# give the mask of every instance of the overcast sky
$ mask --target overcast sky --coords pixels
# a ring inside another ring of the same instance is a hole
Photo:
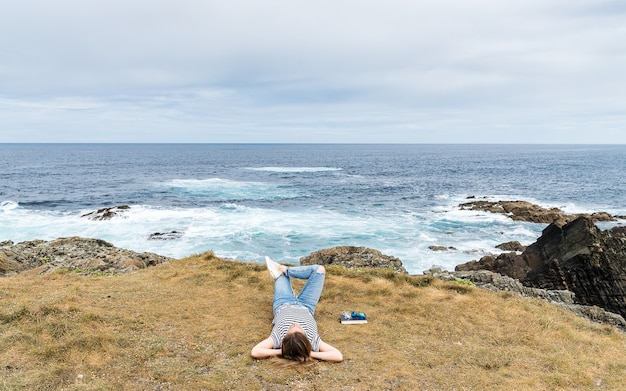
[[[0,5],[0,142],[183,142],[492,143],[626,143],[626,1],[620,0],[331,0],[1,0]]]

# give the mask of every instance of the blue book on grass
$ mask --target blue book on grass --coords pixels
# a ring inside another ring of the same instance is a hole
[[[367,317],[363,312],[351,311],[344,311],[340,316],[340,322],[343,324],[364,324],[368,322]]]

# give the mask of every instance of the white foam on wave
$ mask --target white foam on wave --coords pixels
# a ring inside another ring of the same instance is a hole
[[[258,200],[280,198],[293,198],[299,196],[298,192],[290,188],[281,187],[274,184],[261,182],[239,181],[228,180],[219,178],[210,178],[208,179],[175,179],[159,184],[158,186],[167,188],[168,190],[181,193],[185,195],[205,197],[215,201],[244,200]]]
[[[624,215],[626,212],[626,207],[618,208],[613,207],[615,206],[609,206],[593,204],[593,205],[584,204],[569,202],[565,203],[562,203],[558,205],[554,205],[553,207],[557,207],[567,214],[591,214],[597,212],[605,212],[609,213],[613,215]]]
[[[454,221],[467,222],[478,222],[476,221],[491,223],[495,223],[497,222],[502,223],[511,219],[505,215],[496,213],[474,210],[463,209],[457,208],[451,208],[446,210],[445,209],[446,218]]]
[[[15,209],[19,207],[19,205],[17,202],[9,200],[4,201],[0,202],[0,211],[6,211]]]
[[[283,173],[305,173],[318,172],[337,171],[341,171],[343,168],[327,167],[246,167],[247,170],[260,171],[272,172]]]
[[[461,195],[438,197],[440,204],[432,208],[429,212],[419,214],[425,220],[423,230],[425,234],[423,240],[429,245],[449,248],[445,251],[421,251],[414,255],[421,267],[429,263],[447,268],[451,270],[458,264],[478,259],[487,254],[497,254],[502,251],[495,247],[502,243],[515,240],[524,245],[528,245],[536,241],[545,225],[525,222],[515,221],[502,214],[480,211],[461,209],[459,205],[473,200]],[[515,197],[500,196],[481,197],[481,199],[498,200],[515,199]]]
[[[494,246],[505,241],[518,240],[523,244],[529,244],[535,240],[541,227],[526,223],[515,222],[498,215],[488,216],[449,209],[440,213],[428,211],[405,211],[394,213],[363,212],[357,213],[334,211],[323,208],[311,208],[303,210],[281,210],[250,207],[235,203],[229,203],[205,208],[162,208],[147,206],[134,206],[108,221],[94,221],[80,216],[88,211],[77,213],[63,213],[52,211],[39,211],[16,208],[2,212],[0,230],[0,240],[24,241],[37,239],[50,240],[60,237],[77,236],[99,238],[110,242],[116,246],[140,252],[148,251],[177,258],[212,250],[219,256],[248,261],[262,262],[264,256],[269,255],[286,262],[299,263],[299,258],[317,250],[341,245],[366,246],[401,259],[409,272],[420,273],[435,264],[451,270],[458,264],[470,261],[490,252],[499,252]],[[148,240],[151,233],[167,233],[173,231],[181,233],[180,238],[173,240]],[[441,246],[455,248],[442,252],[432,251],[428,246]]]

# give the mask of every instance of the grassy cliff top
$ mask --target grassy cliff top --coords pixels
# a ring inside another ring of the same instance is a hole
[[[496,294],[466,285],[444,282],[427,277],[411,277],[384,270],[350,270],[328,266],[326,284],[316,315],[322,339],[343,351],[345,361],[338,364],[319,362],[304,373],[276,367],[270,362],[251,359],[250,348],[270,334],[272,281],[263,265],[226,261],[207,253],[125,275],[111,276],[82,276],[66,273],[46,275],[24,274],[0,279],[0,390],[312,390],[561,390],[618,389],[624,385],[626,336],[611,326],[597,325],[544,302],[504,293]],[[366,312],[370,320],[367,325],[340,325],[338,315],[346,309]]]

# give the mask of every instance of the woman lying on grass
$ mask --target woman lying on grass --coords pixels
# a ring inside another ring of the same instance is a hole
[[[337,349],[322,341],[318,333],[318,328],[313,316],[323,288],[325,277],[325,267],[317,265],[290,267],[280,264],[266,257],[267,268],[274,279],[273,322],[274,326],[269,337],[256,345],[251,352],[252,358],[263,359],[277,357],[303,364],[309,362],[312,358],[334,362],[341,362],[343,358],[342,353]],[[296,296],[293,290],[290,277],[307,280],[300,293]]]

